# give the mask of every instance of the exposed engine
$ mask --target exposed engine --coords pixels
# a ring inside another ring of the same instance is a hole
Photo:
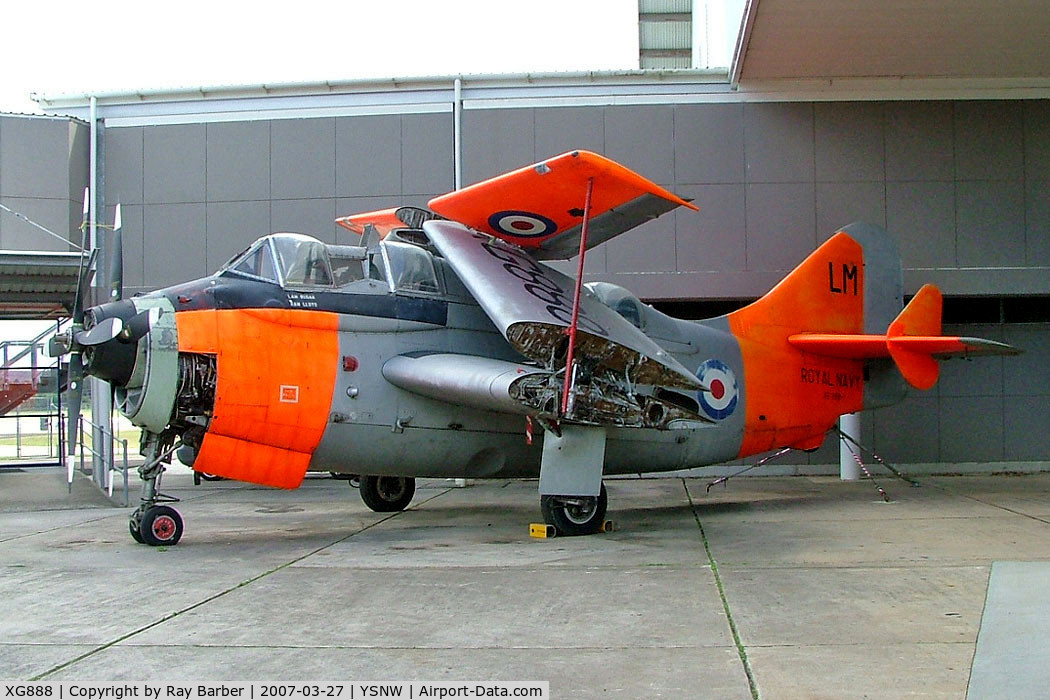
[[[572,419],[581,423],[608,424],[630,427],[662,428],[675,419],[698,420],[699,408],[697,402],[687,395],[680,392],[633,383],[628,375],[620,376],[609,369],[581,362],[578,367],[570,398]],[[559,417],[562,397],[564,369],[560,372],[538,373],[522,376],[509,387],[510,396],[548,419]]]
[[[184,443],[194,448],[199,446],[211,417],[214,405],[217,376],[216,358],[211,355],[188,353],[179,353],[179,377],[175,400],[175,406],[171,421],[172,427],[178,432],[182,433]]]

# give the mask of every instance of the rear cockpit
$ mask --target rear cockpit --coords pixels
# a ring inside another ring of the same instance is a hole
[[[647,310],[652,310],[627,289],[615,284],[604,282],[592,282],[584,285],[586,289],[595,295],[599,300],[637,328],[645,331]]]

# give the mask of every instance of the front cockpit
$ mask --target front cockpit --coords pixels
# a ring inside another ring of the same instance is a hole
[[[379,281],[391,293],[435,295],[443,291],[432,253],[408,235],[401,236],[395,231],[371,247],[346,245],[326,244],[313,237],[292,233],[279,233],[262,237],[219,269],[217,276],[249,279],[278,285],[283,288],[300,290],[305,288],[341,291],[363,280]]]

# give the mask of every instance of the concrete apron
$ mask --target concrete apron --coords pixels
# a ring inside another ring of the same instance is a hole
[[[411,510],[388,517],[370,512],[344,482],[310,478],[299,491],[283,492],[224,482],[193,487],[187,472],[169,474],[164,489],[181,496],[187,531],[178,547],[154,549],[132,543],[125,524],[129,511],[75,501],[53,511],[33,497],[19,505],[18,492],[33,493],[29,479],[65,478],[57,471],[0,477],[0,678],[70,680],[550,680],[552,697],[835,698],[962,697],[966,694],[993,560],[1050,560],[1050,475],[926,477],[919,488],[882,478],[892,503],[883,503],[870,483],[843,483],[834,477],[737,479],[706,493],[706,478],[607,481],[615,532],[584,538],[529,539],[526,526],[540,517],[535,482],[502,481],[457,490],[444,481],[422,482]]]

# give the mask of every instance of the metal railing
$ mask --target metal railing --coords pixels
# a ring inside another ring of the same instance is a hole
[[[55,323],[30,340],[7,340],[0,342],[0,384],[5,390],[17,385],[24,385],[29,392],[20,399],[16,395],[14,404],[6,406],[7,412],[0,416],[0,462],[3,466],[45,465],[59,462],[62,449],[60,412],[61,402],[60,392],[61,376],[58,361],[45,353],[45,339],[56,332],[60,325]],[[41,452],[42,445],[38,444],[41,436],[46,436],[46,450]],[[30,427],[36,419],[40,421],[40,428]],[[10,421],[14,421],[14,432],[4,428],[11,425]],[[13,454],[9,440],[14,439]],[[29,425],[23,425],[23,421],[30,421]]]
[[[18,411],[0,416],[0,466],[16,467],[29,466],[45,466],[58,464],[60,460],[59,452],[61,448],[60,427],[57,414],[53,413],[25,412]],[[39,428],[35,422],[39,420]]]
[[[59,329],[57,324],[46,329],[33,339],[28,341],[6,341],[0,342],[0,354],[3,358],[0,369],[12,368],[28,354],[31,359],[30,366],[34,371],[39,367],[38,356],[43,355],[44,339],[55,333]],[[11,356],[11,348],[22,347],[23,349]],[[48,365],[53,364],[53,360],[48,356]]]
[[[86,473],[85,465],[87,460],[87,453],[91,455],[92,461],[96,458],[102,461],[105,467],[105,486],[108,496],[112,499],[113,491],[113,472],[120,472],[123,477],[123,489],[124,493],[123,504],[126,508],[129,504],[129,495],[128,472],[129,468],[127,439],[119,438],[111,431],[102,426],[91,421],[82,414],[78,424],[80,455],[79,459],[81,472]],[[86,436],[96,434],[96,430],[101,436],[103,441],[108,440],[109,450],[100,450],[93,442],[89,445]],[[116,448],[119,444],[122,455],[119,467],[116,458]],[[89,429],[85,431],[85,423]]]

